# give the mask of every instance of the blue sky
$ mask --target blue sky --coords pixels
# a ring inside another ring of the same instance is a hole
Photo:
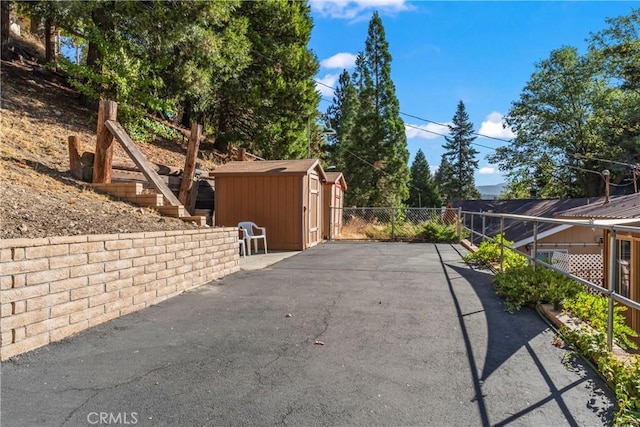
[[[443,2],[390,0],[330,1],[310,0],[314,27],[309,46],[319,58],[321,68],[315,79],[333,87],[342,69],[352,70],[355,55],[364,48],[369,20],[376,9],[382,18],[393,59],[391,67],[401,112],[439,123],[450,123],[460,99],[464,102],[475,132],[509,140],[513,135],[509,129],[503,129],[501,119],[508,111],[512,102],[517,100],[539,61],[546,59],[552,50],[566,46],[573,46],[586,53],[588,35],[606,28],[605,18],[627,15],[640,3],[616,1],[598,2],[591,1],[521,2]],[[440,164],[444,138],[412,128],[407,128],[407,141],[412,161],[417,149],[422,148],[433,171]],[[498,147],[506,143],[480,136],[476,141],[480,168],[476,175],[476,185],[498,184],[504,181],[496,165],[490,165],[485,156],[493,151],[484,147]],[[445,134],[449,129],[402,115],[405,124]],[[320,111],[325,112],[332,98],[331,90],[318,84],[324,100],[320,104]]]

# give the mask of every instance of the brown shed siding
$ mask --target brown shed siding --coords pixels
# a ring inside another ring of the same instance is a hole
[[[302,249],[298,231],[302,228],[300,208],[302,191],[301,186],[302,181],[301,177],[292,175],[284,176],[256,175],[258,176],[216,176],[216,191],[215,195],[216,203],[215,221],[217,226],[236,226],[241,221],[252,221],[261,226],[266,227],[268,247],[277,250],[297,250]]]
[[[266,228],[268,248],[278,250],[303,250],[322,241],[323,214],[322,183],[328,179],[318,160],[312,159],[303,160],[292,160],[249,162],[230,162],[215,170],[213,174],[216,180],[215,207],[215,224],[219,226],[227,224],[235,226],[241,221],[251,221]],[[311,190],[309,181],[314,181]]]

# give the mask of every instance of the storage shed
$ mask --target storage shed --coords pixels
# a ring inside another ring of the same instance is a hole
[[[235,226],[242,221],[251,221],[266,228],[268,248],[276,250],[304,250],[322,241],[323,213],[324,209],[322,185],[328,179],[318,160],[314,159],[299,160],[231,162],[216,169],[211,173],[215,178],[215,226]]]
[[[323,234],[325,239],[329,239],[341,235],[344,203],[344,193],[347,188],[346,182],[341,172],[326,172],[327,180],[323,185],[324,209],[325,210]]]

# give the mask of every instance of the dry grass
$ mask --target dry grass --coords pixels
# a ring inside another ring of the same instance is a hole
[[[67,85],[65,79],[43,69],[36,61],[42,56],[33,40],[21,38],[11,40],[21,54],[14,61],[1,61],[0,112],[0,189],[0,216],[2,223],[0,238],[31,237],[135,231],[148,231],[190,228],[191,226],[175,219],[162,217],[155,212],[111,199],[104,195],[94,192],[84,183],[73,179],[69,173],[68,136],[78,135],[81,151],[95,152],[95,131],[97,112],[82,107],[78,94]],[[179,169],[183,167],[187,141],[177,140],[160,144],[138,143],[140,149],[150,161]],[[116,142],[114,148],[114,158],[128,158]]]

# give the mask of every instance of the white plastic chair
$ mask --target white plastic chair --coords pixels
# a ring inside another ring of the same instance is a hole
[[[264,243],[264,250],[266,255],[267,253],[266,228],[257,226],[256,224],[250,221],[238,222],[238,227],[243,233],[243,239],[246,243],[249,255],[251,255],[251,241],[255,242],[254,243],[255,253],[259,252],[258,251],[258,242],[261,238]],[[256,230],[260,231],[260,234],[256,234],[255,231]]]
[[[245,242],[244,238],[238,240],[241,251],[242,256],[246,258],[246,249]]]

